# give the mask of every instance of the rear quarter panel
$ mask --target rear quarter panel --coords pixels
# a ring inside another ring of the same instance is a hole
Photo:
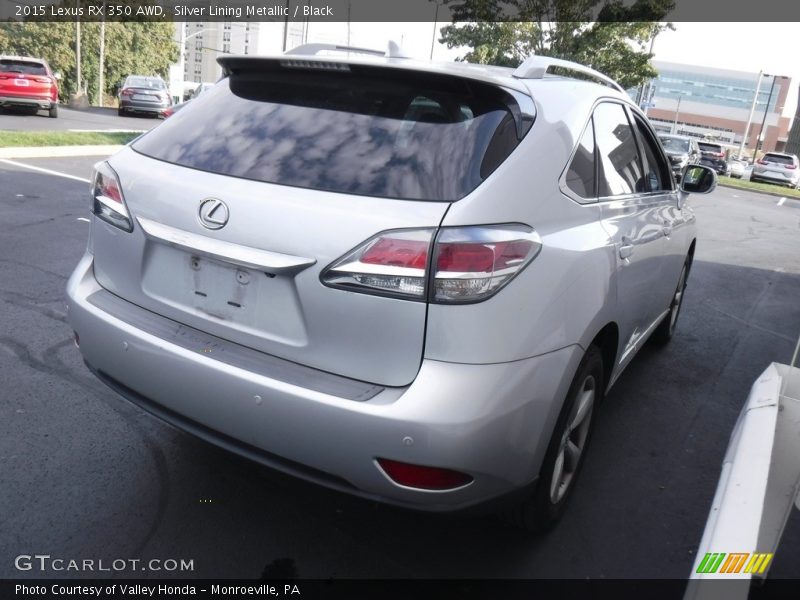
[[[600,90],[596,86],[578,81],[538,81],[532,92],[537,105],[537,118],[531,130],[511,156],[471,195],[452,205],[442,225],[451,226],[519,222],[532,226],[543,237],[542,251],[512,282],[487,301],[469,305],[430,305],[425,354],[427,358],[468,363],[491,363],[517,360],[550,352],[575,344],[586,347],[601,328],[615,317],[616,297],[614,276],[616,255],[614,245],[600,223],[600,208],[596,205],[580,205],[560,193],[558,181]]]

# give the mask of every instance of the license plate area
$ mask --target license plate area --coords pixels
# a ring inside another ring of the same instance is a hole
[[[157,102],[157,97],[146,94],[134,94],[133,99],[139,101]]]
[[[242,344],[258,348],[261,344],[248,336],[294,345],[304,345],[308,340],[299,300],[293,277],[269,274],[255,269],[243,267],[150,240],[146,245],[142,277],[142,292],[166,308],[161,313],[168,317],[199,329]],[[242,337],[235,336],[234,332],[242,333]]]
[[[263,273],[219,262],[187,253],[188,268],[193,272],[191,290],[185,290],[192,294],[192,299],[196,307],[212,315],[236,320],[237,312],[250,310],[254,300],[253,296],[258,297],[258,291],[253,292],[258,286],[258,282],[253,282],[258,276],[269,277]]]
[[[15,79],[13,83],[17,86],[27,87],[31,84],[30,83],[27,79]]]

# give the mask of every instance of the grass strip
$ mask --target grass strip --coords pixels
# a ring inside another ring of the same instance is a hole
[[[138,136],[141,132],[82,132],[60,131],[0,131],[0,147],[41,147],[64,146],[101,145],[118,145],[125,144]]]

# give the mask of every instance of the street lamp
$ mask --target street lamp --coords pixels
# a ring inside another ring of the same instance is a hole
[[[678,98],[673,125],[673,129],[672,133],[675,134],[677,133],[677,123],[679,115],[680,107],[681,103],[682,95],[678,97]]]
[[[748,136],[756,105],[762,79],[763,71],[759,71],[757,80],[757,84],[746,127],[745,128],[738,154],[738,158],[741,159]]]
[[[763,143],[765,135],[764,134],[764,129],[767,116],[770,106],[771,99],[774,91],[775,83],[778,78],[784,79],[784,76],[772,76],[772,82],[763,116],[758,138],[756,142],[756,145],[753,156],[753,164],[755,164],[756,158],[760,143]]]

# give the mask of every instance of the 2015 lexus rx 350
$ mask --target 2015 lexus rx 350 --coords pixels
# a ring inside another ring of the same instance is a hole
[[[89,246],[68,284],[69,318],[87,365],[111,388],[169,423],[276,469],[361,496],[426,511],[453,511],[520,494],[511,516],[533,530],[554,523],[573,489],[601,399],[649,336],[666,343],[675,330],[695,245],[695,216],[685,202],[688,191],[711,192],[717,177],[708,167],[688,166],[677,189],[665,154],[646,118],[613,81],[580,65],[534,56],[517,69],[421,62],[403,58],[315,55],[316,45],[276,57],[222,57],[225,77],[211,90],[96,168],[91,199],[93,213]],[[552,65],[582,73],[582,80],[549,74]]]

